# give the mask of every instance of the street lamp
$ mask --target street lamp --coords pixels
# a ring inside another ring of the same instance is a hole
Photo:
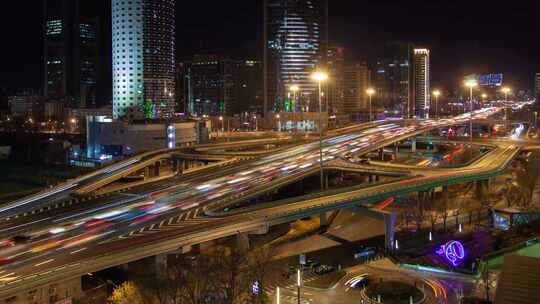
[[[375,90],[372,88],[368,88],[366,91],[366,92],[369,97],[369,120],[371,123],[372,119],[372,97],[375,93]]]
[[[320,184],[321,190],[324,190],[324,179],[323,164],[322,141],[322,132],[323,134],[322,125],[322,120],[323,122],[322,115],[322,82],[328,80],[328,75],[323,72],[315,72],[312,76],[313,80],[318,82],[319,104],[319,152],[320,160],[319,158],[320,164]]]
[[[298,85],[291,85],[289,89],[293,94],[293,108],[292,106],[293,112],[293,120],[294,126],[293,131],[296,131],[297,127],[296,119],[295,115],[297,103],[298,101],[298,97],[297,93],[299,92],[300,88]]]
[[[534,113],[534,125],[536,128],[537,124],[538,113],[536,110]]]
[[[258,125],[257,116],[255,115],[254,114],[253,118],[255,122],[255,132],[259,131],[258,130]]]
[[[501,91],[504,93],[505,97],[505,105],[504,103],[505,111],[505,117],[504,119],[506,123],[506,127],[508,130],[508,122],[509,118],[508,111],[508,96],[511,91],[512,90],[508,87],[503,87]]]
[[[219,120],[221,123],[221,131],[224,132],[224,120],[223,116],[219,116]]]
[[[488,96],[486,93],[482,93],[484,94],[481,94],[482,99],[485,104],[485,102]]]
[[[297,269],[297,303],[300,304],[301,304],[301,270],[299,269]]]
[[[278,124],[278,132],[281,132],[281,125],[280,118],[280,114],[276,114],[276,116],[275,116],[277,120]]]
[[[473,88],[474,88],[478,86],[478,82],[475,80],[471,80],[473,79],[466,81],[465,85],[469,88],[470,92],[470,111],[469,115],[470,129],[470,138],[471,144],[472,146],[473,136],[473,122],[472,118],[473,106]]]
[[[438,90],[434,90],[433,93],[434,98],[435,96],[435,113],[436,119],[439,119],[438,108],[438,101],[439,97],[441,94],[442,93]]]

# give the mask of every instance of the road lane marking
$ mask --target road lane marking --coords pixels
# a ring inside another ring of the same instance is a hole
[[[83,251],[87,249],[86,247],[79,249],[71,252],[70,254],[75,254],[79,252]]]
[[[54,259],[50,259],[45,261],[34,265],[34,267],[38,267],[54,261]]]

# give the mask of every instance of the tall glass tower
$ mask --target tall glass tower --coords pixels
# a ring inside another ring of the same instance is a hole
[[[92,106],[96,101],[96,93],[100,66],[99,57],[100,32],[99,28],[100,20],[98,10],[92,0],[44,0],[44,18],[43,22],[44,40],[44,95],[49,98],[58,100],[76,107],[83,107]]]
[[[430,51],[426,49],[415,48],[412,52],[412,59],[411,61],[413,66],[410,73],[409,97],[410,103],[408,106],[409,110],[409,116],[414,115],[420,118],[429,118],[430,103],[431,99],[430,78]]]
[[[147,118],[166,118],[173,115],[175,104],[175,58],[174,54],[175,46],[175,0],[112,0],[113,83],[113,118],[131,117],[141,113]]]
[[[264,7],[264,39],[265,43],[264,54],[264,72],[265,92],[264,113],[272,109],[279,110],[287,110],[288,106],[289,86],[294,85],[299,86],[300,104],[296,108],[302,110],[309,110],[310,104],[317,100],[317,85],[311,80],[310,76],[315,69],[326,64],[327,44],[327,0],[265,0]]]

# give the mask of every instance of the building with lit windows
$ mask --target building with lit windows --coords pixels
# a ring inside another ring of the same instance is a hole
[[[366,92],[370,85],[371,79],[371,74],[366,63],[359,63],[355,64],[347,64],[344,69],[343,85],[344,95],[344,101],[343,106],[344,112],[349,114],[367,111],[369,106],[368,103],[368,97]]]
[[[327,46],[327,11],[328,2],[324,0],[264,0],[264,82],[265,86],[264,107],[264,114],[271,110],[280,111],[285,110],[285,105],[291,102],[287,100],[290,86],[295,85],[299,86],[299,102],[297,109],[303,111],[313,111],[318,103],[318,95],[317,84],[309,77],[318,68],[324,68],[326,64]]]
[[[344,114],[344,77],[345,55],[344,57],[345,50],[341,47],[329,47],[327,53],[327,70],[329,77],[327,87],[327,99],[329,112],[335,114]]]
[[[373,86],[376,91],[377,100],[379,105],[389,110],[396,111],[406,114],[406,110],[409,96],[409,76],[410,70],[409,66],[410,54],[412,47],[411,43],[399,42],[392,42],[385,44],[381,56],[372,67],[373,71]]]
[[[175,107],[175,0],[112,0],[112,7],[113,99],[113,118],[120,118],[124,117],[129,118],[142,115],[146,118],[167,118],[173,115]]]
[[[540,73],[536,73],[535,76],[534,92],[534,96],[536,100],[537,106],[540,102]]]
[[[408,116],[414,116],[422,118],[428,118],[429,116],[431,95],[430,84],[430,50],[423,48],[416,48],[411,51],[411,61],[412,66],[409,75],[410,76],[409,83],[409,93]]]
[[[100,11],[94,0],[43,0],[44,10],[43,28],[44,40],[44,95],[49,98],[60,100],[71,106],[80,107],[85,107],[94,105],[96,101],[98,83],[100,79],[101,67],[99,60],[101,35],[100,30]]]

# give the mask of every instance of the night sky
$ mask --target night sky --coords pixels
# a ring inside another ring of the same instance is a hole
[[[456,1],[440,0],[418,1],[392,1],[330,0],[330,44],[345,46],[350,59],[375,58],[384,42],[393,40],[412,41],[419,45],[432,49],[432,86],[447,88],[457,85],[463,75],[470,73],[501,72],[505,74],[506,83],[516,88],[531,89],[533,84],[533,73],[540,70],[540,41],[539,37],[540,14],[534,5],[535,1],[506,1],[504,5],[494,1]],[[177,55],[180,60],[188,58],[195,53],[216,53],[238,58],[253,58],[261,55],[262,21],[261,0],[207,1],[177,0]],[[12,90],[19,88],[40,88],[42,76],[42,43],[41,38],[42,6],[39,0],[1,0],[0,5],[0,25],[2,40],[0,51],[0,87]]]

